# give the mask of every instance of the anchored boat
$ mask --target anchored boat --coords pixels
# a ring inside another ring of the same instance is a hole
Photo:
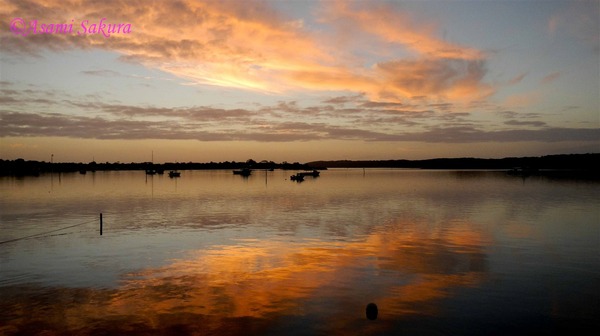
[[[304,181],[304,175],[302,175],[299,173],[295,175],[291,175],[290,178],[290,180],[300,182]]]
[[[320,172],[316,170],[311,171],[313,172],[300,172],[296,175],[308,176],[317,177],[320,175]]]
[[[244,168],[239,170],[234,170],[233,173],[234,175],[249,176],[250,176],[252,171],[248,168]]]

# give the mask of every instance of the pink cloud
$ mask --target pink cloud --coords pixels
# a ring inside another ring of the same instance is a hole
[[[526,75],[527,74],[523,73],[509,80],[508,84],[511,85],[515,85],[519,83],[523,80]]]
[[[553,36],[557,30],[561,20],[560,16],[556,15],[554,15],[548,19],[548,23],[547,28],[550,35]]]
[[[544,84],[549,84],[553,82],[561,76],[560,72],[554,72],[542,78],[541,83]]]

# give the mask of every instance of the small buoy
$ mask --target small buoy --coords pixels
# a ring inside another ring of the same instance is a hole
[[[369,303],[366,307],[366,317],[370,320],[376,320],[378,315],[378,309],[376,304],[374,303]]]

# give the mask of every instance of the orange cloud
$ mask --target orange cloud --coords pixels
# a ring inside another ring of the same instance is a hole
[[[107,23],[131,23],[132,33],[111,35],[45,34],[15,35],[6,30],[0,32],[1,43],[12,53],[39,54],[42,50],[87,49],[98,48],[122,53],[123,60],[136,62],[171,73],[196,83],[270,92],[280,92],[288,90],[342,90],[362,92],[374,100],[401,101],[416,96],[451,99],[478,99],[493,93],[492,88],[482,82],[485,71],[485,54],[478,50],[444,41],[436,37],[432,25],[412,22],[407,14],[384,5],[368,9],[355,8],[344,2],[325,2],[330,20],[324,23],[333,27],[344,21],[344,28],[349,26],[414,53],[410,58],[390,55],[382,48],[372,50],[378,60],[374,66],[364,66],[366,62],[358,57],[357,46],[331,44],[337,38],[328,30],[316,34],[294,19],[285,17],[262,2],[246,1],[154,1],[150,7],[145,1],[124,2],[113,0],[98,2],[61,1],[57,0],[22,2],[1,0],[0,20],[8,22],[15,17],[23,17],[26,23],[36,19],[40,23],[75,23],[74,29],[79,29],[78,23],[84,20],[94,23],[105,17]]]
[[[492,94],[489,87],[480,83],[485,73],[485,64],[480,61],[471,61],[467,62],[460,60],[440,58],[442,59],[422,59],[415,61],[395,61],[376,64],[376,68],[385,80],[387,90],[395,91],[404,96],[414,96],[442,94],[450,98],[459,99],[463,97],[473,97],[473,94],[486,95]]]
[[[468,60],[482,60],[486,56],[479,50],[446,42],[434,36],[434,30],[431,25],[414,22],[407,13],[401,12],[389,5],[378,3],[367,3],[366,9],[356,9],[356,5],[364,5],[360,2],[355,3],[338,0],[327,2],[331,6],[327,12],[331,17],[352,21],[346,27],[357,27],[372,34],[385,41],[399,44],[404,47],[428,58],[446,58]]]

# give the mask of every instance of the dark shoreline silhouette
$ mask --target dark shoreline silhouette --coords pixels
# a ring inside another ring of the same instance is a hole
[[[550,178],[587,179],[600,180],[600,153],[588,153],[586,154],[563,154],[534,157],[509,157],[498,159],[468,158],[441,158],[422,160],[373,160],[353,161],[349,160],[327,161],[315,161],[306,163],[318,170],[322,167],[333,168],[389,168],[422,169],[477,170],[504,170],[510,175],[523,177],[534,176],[542,176]]]
[[[291,163],[286,162],[278,163],[271,161],[266,161],[256,162],[251,159],[244,162],[238,162],[234,161],[199,163],[191,162],[161,163],[163,164],[148,162],[134,163],[109,162],[99,163],[94,161],[87,163],[52,163],[43,161],[25,160],[20,158],[15,160],[0,160],[0,176],[37,176],[44,173],[93,172],[97,171],[146,170],[163,171],[192,170],[242,169],[249,168],[253,170],[269,170],[273,169],[296,170],[310,170],[314,169],[306,164],[302,164],[297,162]]]
[[[564,169],[591,170],[599,168],[600,153],[591,153],[587,154],[570,154],[552,155],[537,157],[510,157],[498,159],[468,158],[439,158],[423,160],[367,160],[355,161],[349,160],[327,161],[318,161],[308,162],[307,164],[314,167],[341,168],[405,168],[428,169],[509,169],[517,167],[529,167],[537,169]]]
[[[465,158],[442,158],[422,160],[357,160],[316,161],[305,163],[293,162],[295,163],[266,161],[256,162],[251,159],[244,162],[227,161],[202,163],[188,162],[165,163],[159,164],[149,162],[133,163],[99,163],[95,162],[85,163],[53,163],[42,161],[28,161],[23,159],[9,160],[0,160],[0,176],[35,176],[45,173],[62,173],[88,171],[144,170],[151,169],[168,171],[173,170],[197,170],[238,169],[249,168],[255,170],[269,170],[273,169],[294,170],[323,170],[329,168],[402,168],[425,169],[505,170],[526,169],[530,173],[549,175],[563,174],[567,173],[581,178],[600,178],[600,153],[589,153],[587,154],[572,154],[552,155],[537,157],[510,157],[499,159]]]

